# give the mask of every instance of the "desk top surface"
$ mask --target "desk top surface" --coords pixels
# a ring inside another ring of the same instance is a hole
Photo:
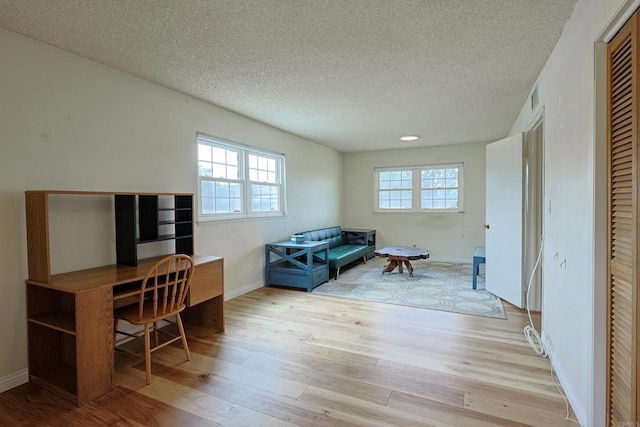
[[[116,264],[52,275],[50,284],[29,280],[26,281],[27,284],[35,285],[71,293],[78,293],[93,290],[97,288],[112,287],[144,279],[150,267],[157,261],[165,257],[164,255],[156,257],[139,260],[138,265],[134,266],[120,265]],[[193,255],[192,257],[196,266],[212,262],[224,260],[222,257],[212,256]]]

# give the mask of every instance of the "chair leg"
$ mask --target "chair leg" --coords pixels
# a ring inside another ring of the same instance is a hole
[[[180,314],[176,314],[176,321],[180,333],[183,346],[187,360],[191,360],[191,358],[186,338],[186,336]]]
[[[151,383],[151,362],[150,339],[150,331],[149,324],[145,324],[144,336],[145,344],[145,357],[146,379],[146,383],[147,385]]]
[[[154,322],[153,326],[154,336],[154,348],[157,347],[158,347],[159,343],[158,322]]]
[[[335,279],[337,280],[339,276],[340,271],[340,267],[339,266],[336,270],[336,275]]]

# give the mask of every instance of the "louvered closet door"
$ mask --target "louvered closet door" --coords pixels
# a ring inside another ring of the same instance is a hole
[[[638,289],[637,282],[639,261],[638,230],[639,210],[638,199],[638,154],[639,134],[638,130],[639,78],[638,14],[636,13],[610,43],[608,49],[608,144],[609,188],[609,236],[608,311],[608,422],[609,426],[635,425],[639,420],[640,405],[638,389],[640,372],[638,343]]]

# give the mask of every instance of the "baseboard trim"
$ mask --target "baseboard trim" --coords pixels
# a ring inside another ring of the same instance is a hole
[[[224,297],[225,301],[238,297],[252,291],[260,288],[264,286],[264,283],[260,281],[261,282],[256,282],[245,285],[240,288],[229,291],[229,292],[225,291],[225,295]]]
[[[427,261],[440,262],[452,263],[461,264],[472,264],[472,259],[468,258],[458,258],[436,257],[432,257],[427,260]]]
[[[549,344],[548,337],[543,330],[543,342],[545,342],[545,348],[557,378],[567,399],[581,426],[585,426],[586,414],[585,408],[581,406],[573,391],[564,385],[569,384],[566,380],[566,375],[564,372],[555,361],[556,359],[553,350]]]
[[[28,369],[25,369],[5,376],[0,379],[0,393],[7,391],[11,389],[27,383],[29,380]]]

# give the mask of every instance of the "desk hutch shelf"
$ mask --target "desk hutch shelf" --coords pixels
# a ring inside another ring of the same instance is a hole
[[[197,266],[183,318],[185,322],[208,327],[220,331],[224,331],[223,308],[223,257],[193,255],[192,194],[162,193],[157,194],[66,191],[25,191],[28,262],[27,301],[29,372],[31,381],[80,406],[99,397],[112,389],[114,380],[113,335],[113,309],[133,287],[139,286],[148,269],[160,257],[138,260],[136,246],[147,242],[168,239],[176,239],[176,252],[192,255]],[[55,194],[82,196],[106,195],[114,197],[114,210],[116,226],[116,256],[118,264],[59,274],[51,274],[49,219],[49,196]],[[170,233],[162,234],[166,228],[173,228]],[[159,200],[171,203],[159,204]]]

